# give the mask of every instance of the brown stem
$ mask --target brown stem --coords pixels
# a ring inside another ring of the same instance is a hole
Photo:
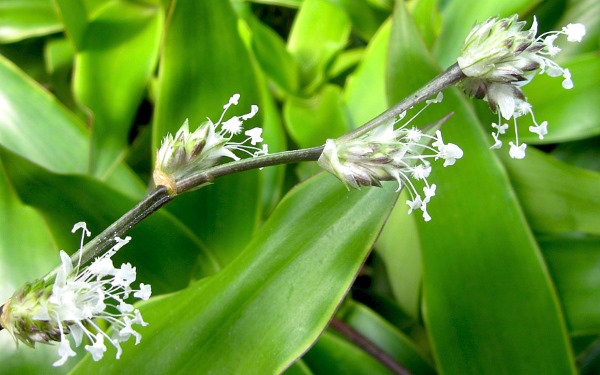
[[[403,375],[412,375],[409,371],[400,365],[397,361],[376,345],[360,333],[339,319],[333,318],[329,326],[338,332],[383,364],[396,374]]]

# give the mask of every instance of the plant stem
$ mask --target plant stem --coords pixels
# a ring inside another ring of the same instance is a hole
[[[231,174],[264,167],[282,164],[294,163],[304,161],[317,161],[323,150],[324,146],[321,146],[312,148],[282,152],[240,160],[220,165],[193,173],[192,175],[176,182],[177,194],[196,189],[215,180],[216,178]]]
[[[351,132],[346,134],[338,139],[340,141],[352,139],[364,134],[377,127],[395,120],[396,116],[408,110],[414,106],[435,95],[447,88],[457,83],[465,77],[457,63],[455,63],[421,88],[392,107],[360,127]]]
[[[396,374],[405,375],[410,375],[409,371],[400,365],[397,361],[359,332],[354,329],[337,318],[333,318],[330,323],[330,327],[345,337],[368,353],[391,370]]]
[[[120,237],[140,222],[169,202],[172,198],[168,193],[166,187],[160,186],[149,194],[138,204],[85,245],[82,249],[71,256],[71,260],[73,264],[84,264],[96,256],[103,254],[117,243],[114,237]],[[44,280],[48,280],[54,277],[58,269],[58,267],[44,277]]]
[[[288,151],[255,157],[227,163],[204,170],[198,171],[176,183],[176,193],[170,196],[166,187],[160,186],[147,196],[143,200],[88,243],[71,257],[73,264],[84,264],[94,257],[102,254],[116,244],[115,237],[123,235],[130,229],[166,204],[178,194],[199,188],[223,176],[253,169],[276,165],[294,163],[302,161],[317,161],[325,146],[320,146],[306,149]],[[340,141],[352,139],[394,119],[398,115],[459,81],[465,77],[458,65],[454,64],[417,91],[380,115],[353,131],[339,138]],[[58,267],[44,277],[45,281],[53,278],[56,274]]]

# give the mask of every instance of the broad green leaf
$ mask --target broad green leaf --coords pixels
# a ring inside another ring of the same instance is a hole
[[[351,21],[354,32],[358,34],[363,40],[368,41],[370,40],[390,13],[379,8],[371,6],[367,0],[334,0],[334,2],[339,3],[344,9]]]
[[[385,22],[371,40],[364,54],[363,60],[354,72],[348,77],[344,93],[344,102],[351,120],[351,127],[356,128],[387,109],[387,100],[385,92],[385,69],[387,58],[387,53],[391,26],[391,22]]]
[[[0,229],[0,305],[4,303],[15,291],[26,283],[41,277],[57,265],[59,260],[57,247],[42,217],[35,210],[19,201],[4,170],[2,163],[0,162]],[[0,334],[0,359],[2,366],[0,372],[5,373],[33,374],[42,373],[65,373],[65,369],[52,369],[51,365],[58,357],[55,346],[38,345],[35,350],[22,345],[17,348],[16,343],[5,329]]]
[[[355,48],[353,49],[345,50],[338,55],[331,66],[330,75],[332,79],[340,78],[344,78],[345,75],[354,70],[357,65],[361,62],[364,56],[364,48]]]
[[[421,252],[417,229],[415,221],[420,219],[408,214],[405,204],[399,204],[393,210],[377,242],[376,247],[377,252],[385,261],[386,268],[394,297],[399,305],[412,319],[418,319],[420,314],[422,275],[422,265]],[[404,191],[399,198],[399,202],[405,202],[409,197]]]
[[[346,45],[351,29],[351,25],[347,16],[339,6],[327,0],[304,0],[294,22],[288,41],[288,49],[299,65],[302,73],[301,86],[310,91],[314,89],[325,80],[328,65],[333,59]]]
[[[522,205],[529,222],[535,231],[555,233],[562,232],[582,232],[600,235],[600,227],[600,174],[567,165],[535,149],[529,149],[525,159],[521,160],[512,159],[503,153],[501,155],[516,193]]]
[[[202,373],[233,373],[251,370],[255,373],[277,373],[282,371],[310,347],[323,330],[350,286],[372,245],[395,199],[394,189],[365,189],[361,191],[349,191],[333,176],[320,174],[301,184],[286,196],[249,245],[237,258],[219,273],[174,295],[139,306],[144,318],[150,324],[141,331],[144,336],[139,345],[127,344],[123,349],[123,357],[118,361],[107,358],[94,364],[89,357],[76,369],[75,373],[88,373],[93,370],[105,373],[147,372],[168,373],[175,371]],[[165,351],[165,343],[173,343],[169,348]]]
[[[311,375],[313,374],[310,370],[309,368],[302,359],[300,359],[295,362],[287,369],[285,370],[284,374],[287,375]]]
[[[537,122],[548,121],[548,134],[541,141],[537,135],[528,131],[528,127],[532,123],[529,116],[519,118],[519,138],[527,143],[540,144],[556,143],[581,139],[600,134],[600,83],[600,55],[595,53],[580,56],[576,59],[561,65],[570,70],[573,78],[574,88],[570,90],[563,89],[561,85],[562,77],[553,78],[546,75],[538,75],[523,89],[533,107]]]
[[[5,0],[0,3],[0,43],[9,43],[29,38],[51,34],[60,31],[62,27],[57,18],[54,11],[51,0],[29,0],[25,1]]]
[[[73,111],[77,109],[78,107],[74,100],[71,85],[71,76],[75,52],[71,43],[65,38],[53,38],[46,43],[44,53],[44,58],[47,72],[49,76],[49,89],[59,101]]]
[[[486,137],[472,111],[454,91],[447,91],[443,103],[429,108],[418,120],[438,118],[452,110],[456,113],[444,126],[444,140],[458,144],[464,151],[464,157],[453,166],[446,168],[435,167],[429,182],[438,184],[437,193],[428,205],[432,220],[428,222],[417,220],[421,241],[423,262],[424,316],[439,372],[447,374],[477,374],[488,373],[523,374],[529,373],[568,374],[575,370],[561,310],[548,273],[504,171],[487,146]],[[415,26],[399,0],[391,37],[389,93],[395,101],[409,94],[438,73],[417,32]]]
[[[223,107],[234,93],[241,94],[239,106],[230,108],[226,116],[249,113],[251,103],[261,105],[258,86],[251,61],[237,31],[237,18],[229,2],[220,0],[197,1],[193,0],[180,0],[173,3],[165,28],[158,81],[158,95],[155,111],[153,133],[153,148],[158,149],[162,138],[169,132],[174,134],[188,117],[192,131],[209,116],[215,123],[220,117]],[[257,224],[261,208],[259,187],[258,170],[227,177],[204,189],[183,196],[171,204],[169,210],[193,230],[216,254],[222,262],[226,263],[235,257],[247,243]],[[259,109],[258,116],[248,121],[245,125],[252,128],[261,124],[262,113]]]
[[[533,7],[542,0],[517,0],[513,1],[495,0],[479,1],[481,0],[462,0],[458,1],[451,1],[444,8],[442,12],[442,28],[434,50],[436,59],[443,68],[451,65],[455,62],[459,54],[460,49],[466,37],[473,26],[484,21],[490,17],[506,17]]]
[[[407,4],[411,7],[412,4],[411,13],[419,30],[419,33],[429,49],[432,47],[439,34],[441,26],[442,19],[439,8],[439,0],[420,0],[413,2]]]
[[[560,144],[552,151],[552,155],[559,160],[574,166],[585,169],[591,170],[596,172],[600,172],[600,137],[595,137],[590,139],[572,142],[568,142]]]
[[[88,11],[84,0],[52,0],[64,26],[65,32],[73,45],[74,49],[79,50],[83,50],[83,41],[88,23]]]
[[[71,228],[76,222],[85,221],[94,235],[98,234],[126,212],[135,206],[136,201],[112,189],[108,185],[85,176],[69,176],[52,174],[23,159],[5,152],[1,155],[5,161],[7,172],[21,199],[42,213],[60,247],[70,254],[74,253],[79,247],[80,238],[71,234]],[[129,262],[138,268],[138,281],[150,283],[156,293],[170,292],[186,287],[192,278],[207,276],[217,271],[219,267],[212,254],[207,251],[193,234],[175,218],[166,212],[157,212],[131,231],[132,241],[115,256],[115,262]]]
[[[566,237],[545,237],[540,240],[540,244],[563,305],[571,333],[575,335],[590,334],[600,334],[600,306],[597,302],[600,297],[600,274],[598,270],[600,266],[600,237],[592,237],[570,238]]]
[[[267,75],[282,89],[288,93],[297,93],[299,84],[299,69],[298,65],[287,50],[283,39],[273,30],[259,21],[256,17],[249,12],[244,12],[244,18],[247,22],[251,30],[251,45],[257,60],[261,67],[263,72]]]
[[[129,131],[155,66],[162,29],[163,17],[162,7],[122,2],[114,2],[106,6],[89,22],[81,43],[81,47],[76,56],[74,76],[74,88],[75,96],[81,104],[91,111],[92,126],[91,139],[91,166],[93,174],[101,178],[110,172],[122,159],[127,148]]]
[[[0,89],[0,146],[54,173],[85,174],[88,169],[88,134],[80,120],[65,108],[53,97],[11,63],[0,56],[0,80],[4,83]],[[119,165],[108,179],[113,187],[132,196],[140,197],[143,190],[137,177],[133,175],[125,165]],[[118,177],[118,181],[113,180],[114,175]]]
[[[347,324],[390,356],[398,363],[412,374],[434,374],[435,372],[433,365],[419,350],[417,346],[405,335],[373,311],[365,306],[355,302],[352,302],[341,311],[341,317]]]
[[[319,92],[315,96],[306,99],[295,97],[289,97],[284,105],[283,114],[288,132],[294,141],[302,148],[317,146],[324,144],[327,138],[336,138],[347,132],[348,127],[342,105],[341,90],[338,86],[328,84]]]
[[[88,147],[86,143],[86,135],[83,126],[75,116],[59,104],[56,100],[11,63],[0,56],[0,80],[2,84],[0,91],[0,144],[5,148],[51,171],[58,173],[85,173],[88,165]]]
[[[346,374],[383,375],[394,374],[391,370],[364,351],[346,340],[333,333],[335,331],[327,330],[323,334],[311,349],[307,352],[303,358],[310,369],[317,374]]]

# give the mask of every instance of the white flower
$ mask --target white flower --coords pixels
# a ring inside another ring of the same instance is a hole
[[[236,161],[241,159],[235,152],[241,152],[251,156],[256,156],[264,154],[265,147],[261,148],[256,145],[262,141],[262,129],[254,128],[245,132],[246,138],[238,143],[231,139],[242,132],[244,122],[254,117],[258,111],[258,106],[252,105],[249,113],[224,120],[225,114],[230,107],[239,103],[240,94],[234,94],[227,104],[223,106],[223,111],[219,119],[216,123],[209,119],[198,127],[194,132],[189,132],[189,123],[187,119],[175,135],[167,134],[163,140],[160,148],[157,152],[156,164],[153,176],[155,184],[167,186],[172,193],[176,193],[176,182],[194,172],[215,166],[224,156]]]
[[[381,186],[381,181],[397,180],[399,190],[406,187],[411,197],[407,202],[410,214],[414,210],[421,209],[425,221],[432,219],[427,211],[427,204],[436,192],[436,185],[428,182],[428,178],[432,170],[432,165],[427,159],[444,159],[444,166],[452,165],[463,156],[463,151],[456,145],[451,143],[445,144],[440,130],[433,136],[418,129],[408,127],[409,123],[417,116],[416,115],[397,129],[394,129],[395,122],[377,128],[354,139],[346,140],[327,140],[323,151],[318,161],[321,167],[335,175],[348,187],[358,188],[362,186]],[[420,181],[424,184],[423,193],[420,193],[411,180]],[[439,95],[435,100],[428,101],[425,107],[442,99]]]
[[[512,142],[509,142],[510,147],[509,154],[512,158],[519,159],[523,159],[525,156],[525,150],[527,146],[527,144],[523,143],[519,145],[515,144],[511,141]]]
[[[54,280],[43,280],[29,284],[14,295],[4,307],[2,318],[2,326],[23,342],[31,346],[38,342],[47,343],[51,341],[59,341],[58,354],[60,358],[53,365],[60,366],[76,353],[71,349],[70,336],[77,347],[81,344],[85,335],[91,344],[84,347],[96,361],[102,358],[107,349],[104,343],[105,337],[117,350],[117,359],[120,355],[122,349],[94,322],[98,319],[105,320],[117,332],[123,331],[136,337],[137,343],[141,337],[140,333],[133,334],[131,324],[146,325],[139,312],[125,300],[132,291],[135,298],[147,300],[151,294],[150,285],[140,284],[140,290],[133,290],[129,287],[135,280],[135,268],[128,263],[117,269],[113,266],[111,258],[120,248],[130,241],[130,236],[123,239],[116,237],[114,246],[87,267],[81,267],[80,263],[74,267],[71,259],[64,251],[60,251],[61,265],[58,269]],[[82,229],[82,247],[84,238],[89,232],[84,223],[77,223],[72,231]]]
[[[104,335],[101,333],[97,333],[94,337],[95,340],[92,346],[88,345],[85,346],[85,350],[89,352],[91,354],[94,361],[99,361],[103,356],[107,349],[104,343]]]
[[[58,354],[61,358],[53,363],[54,368],[55,367],[62,366],[67,361],[69,357],[73,357],[77,354],[71,349],[69,340],[64,339],[66,340],[61,340],[61,341],[58,348]]]
[[[461,83],[464,90],[471,97],[486,100],[494,113],[498,113],[499,123],[504,119],[514,118],[515,131],[518,135],[516,118],[530,113],[534,123],[529,129],[543,138],[547,133],[547,122],[537,123],[532,110],[522,90],[523,86],[530,82],[537,73],[546,74],[552,77],[563,77],[562,87],[566,89],[574,88],[570,70],[563,68],[551,59],[561,50],[553,44],[560,35],[565,35],[568,42],[580,42],[585,33],[585,26],[581,24],[569,24],[560,31],[551,31],[536,37],[537,29],[537,21],[535,17],[530,30],[523,30],[526,22],[518,21],[517,15],[505,19],[491,18],[481,24],[475,26],[465,40],[460,56],[456,61],[466,77]],[[515,158],[522,158],[525,154],[525,146],[519,145],[518,138],[511,145],[510,155]],[[499,136],[507,129],[493,125],[498,130],[492,133],[495,143],[491,148],[496,149],[502,146]]]
[[[252,128],[254,129],[247,130],[244,134],[250,137],[251,141],[250,141],[253,146],[257,144],[258,143],[263,142],[262,134],[263,130],[262,128]]]
[[[151,295],[151,286],[143,283],[140,283],[139,290],[134,293],[133,296],[142,300],[148,300]]]
[[[573,24],[572,25],[571,23],[566,26],[562,28],[562,32],[567,35],[567,40],[570,42],[581,42],[582,39],[586,32],[585,26],[584,25],[579,23]]]
[[[547,125],[548,125],[547,121],[543,121],[542,123],[536,126],[530,126],[529,129],[532,132],[538,134],[539,138],[539,139],[543,139],[546,134],[548,133],[547,129]]]

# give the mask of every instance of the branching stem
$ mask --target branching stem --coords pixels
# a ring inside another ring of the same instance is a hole
[[[208,169],[198,171],[187,177],[176,182],[176,193],[170,195],[166,187],[160,186],[147,196],[143,200],[88,243],[79,251],[71,257],[73,263],[77,264],[81,255],[81,264],[84,264],[93,258],[101,255],[116,244],[115,237],[122,236],[129,230],[173,199],[176,195],[202,187],[220,177],[244,171],[276,165],[318,160],[325,146],[311,148],[289,151],[255,157],[218,165]],[[366,133],[383,124],[387,123],[403,112],[431,97],[461,80],[464,76],[458,65],[454,64],[420,89],[391,108],[355,130],[339,138],[340,140],[351,139]],[[48,281],[56,275],[57,269],[55,269],[43,278]]]

